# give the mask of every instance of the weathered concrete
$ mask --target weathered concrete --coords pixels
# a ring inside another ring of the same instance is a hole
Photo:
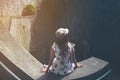
[[[24,80],[33,80],[33,78],[30,78],[32,77],[28,75],[22,70],[13,63],[6,57],[0,52],[0,60],[5,66],[6,64],[6,66],[10,71],[11,69],[12,74],[13,73],[21,79]],[[6,76],[7,75],[3,73],[2,75]],[[0,77],[2,77],[1,74]],[[4,79],[7,80],[9,79]],[[8,73],[9,75],[9,72]]]
[[[0,74],[1,72],[0,76],[0,80],[22,80],[17,76],[10,70],[0,61]]]
[[[23,8],[28,4],[32,4],[36,5],[42,0],[0,0],[0,16],[21,16],[22,14]]]
[[[42,68],[42,64],[38,61],[25,49],[20,45],[17,43],[17,42],[11,35],[8,31],[8,30],[5,29],[5,27],[2,27],[5,25],[0,24],[0,52],[14,64],[28,75],[32,78],[35,79],[37,79],[41,74],[39,73],[41,68]]]
[[[0,21],[6,26],[3,27],[5,27],[9,30],[10,29],[11,17],[7,16],[5,17],[0,17]]]
[[[23,17],[13,17],[11,20],[10,28],[10,32],[12,35],[20,45],[21,45],[26,49],[29,51],[30,44],[31,38],[31,31],[30,33],[31,28],[31,24],[32,20],[34,17],[35,16],[25,16]]]
[[[105,73],[106,75],[106,71],[108,76],[109,71],[110,73],[110,68],[109,63],[105,61],[98,58],[92,57],[90,58],[89,58],[79,63],[83,64],[83,67],[75,69],[75,71],[74,71],[70,74],[66,76],[60,77],[62,76],[57,76],[53,74],[49,74],[49,73],[42,76],[38,79],[36,80],[100,80],[104,78],[106,77]],[[104,77],[103,76],[104,74]]]

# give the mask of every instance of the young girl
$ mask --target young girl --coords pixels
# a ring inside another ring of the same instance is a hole
[[[66,28],[59,28],[56,32],[56,40],[51,47],[50,55],[50,59],[49,64],[48,66],[44,66],[44,69],[43,67],[42,71],[47,73],[50,72],[51,72],[57,75],[65,75],[71,73],[75,68],[83,66],[80,64],[76,63],[75,55],[75,51],[74,46],[76,45],[68,41],[68,36],[69,30]]]

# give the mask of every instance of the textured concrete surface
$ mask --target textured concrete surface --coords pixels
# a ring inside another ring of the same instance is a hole
[[[106,77],[105,73],[106,75],[106,71],[107,72],[110,70],[109,63],[105,61],[98,58],[92,57],[90,58],[89,58],[79,63],[83,64],[83,67],[75,69],[75,71],[74,71],[70,74],[66,76],[60,77],[62,76],[57,76],[53,74],[51,74],[49,73],[42,76],[38,79],[36,80],[98,80],[96,79],[100,80],[101,80],[101,79]]]
[[[35,17],[33,16],[27,16],[25,17],[15,17],[11,19],[11,25],[10,23],[11,28],[10,26],[10,32],[14,38],[15,38],[17,42],[23,46],[23,47],[29,51],[30,44],[31,38],[31,31],[30,33],[31,29],[31,25],[32,19]]]
[[[39,1],[40,2],[42,0],[0,0],[0,16],[21,16],[23,8],[25,7],[25,5],[29,4],[33,4],[37,5]]]
[[[5,25],[0,24],[0,52],[14,64],[23,71],[27,74],[32,78],[34,79],[38,78],[41,74],[39,73],[41,68],[42,68],[42,64],[36,59],[25,49],[20,45],[17,43],[17,42],[11,35],[8,31],[9,30],[6,30],[3,26]]]
[[[0,76],[0,80],[22,80],[17,76],[9,69],[0,61],[0,74],[1,72]]]

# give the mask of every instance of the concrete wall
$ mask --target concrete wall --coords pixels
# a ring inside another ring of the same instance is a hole
[[[39,7],[39,9],[35,18],[31,27],[31,36],[30,53],[33,55],[39,60],[43,63],[47,63],[49,59],[50,49],[50,47],[54,40],[55,36],[55,32],[58,27],[60,27],[57,25],[61,24],[61,21],[64,15],[64,13],[66,9],[66,4],[65,0],[49,0],[51,1],[47,0],[43,0]]]
[[[0,10],[1,8],[0,12],[0,16],[21,16],[23,9],[25,6],[25,5],[29,4],[33,4],[38,5],[36,4],[42,0],[0,0]]]
[[[22,45],[25,49],[29,51],[30,47],[30,43],[31,37],[30,33],[32,18],[33,20],[34,16],[28,16],[24,17],[15,17],[11,19],[10,30],[10,32],[12,35],[17,41],[20,45]]]

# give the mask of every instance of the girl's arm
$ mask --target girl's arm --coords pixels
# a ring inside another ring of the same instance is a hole
[[[48,73],[50,66],[51,66],[55,56],[55,53],[53,48],[51,48],[50,53],[50,57],[48,66],[46,70],[46,73]]]
[[[72,53],[72,60],[75,65],[76,68],[82,67],[83,65],[79,63],[77,63],[75,55],[75,50],[73,46]]]
[[[77,64],[76,58],[75,55],[75,50],[73,46],[72,51],[72,57],[71,55],[72,59],[72,60],[76,67],[78,67]]]

